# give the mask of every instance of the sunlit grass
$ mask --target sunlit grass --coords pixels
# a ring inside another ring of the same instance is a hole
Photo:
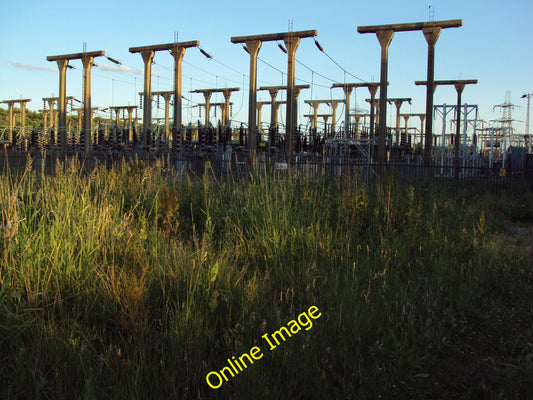
[[[180,181],[160,164],[149,166],[139,162],[81,172],[78,164],[59,164],[53,174],[32,170],[30,161],[25,170],[4,170],[0,175],[0,257],[0,361],[1,398],[194,398],[212,396],[226,398],[416,398],[429,398],[454,394],[517,397],[532,387],[531,334],[532,288],[531,255],[516,251],[504,239],[506,220],[533,216],[531,191],[484,193],[483,189],[460,190],[437,183],[412,185],[389,179],[369,185],[355,176],[306,180],[271,173],[258,166],[246,178],[213,179],[209,174]],[[323,314],[311,329],[289,340],[235,377],[215,391],[206,385],[205,374],[223,367],[228,357],[265,345],[260,336],[277,329],[314,304]],[[449,375],[455,362],[489,368],[489,359],[502,363],[491,376],[474,371],[462,378]],[[504,321],[524,323],[518,332]],[[501,326],[500,338],[494,338],[495,326]]]

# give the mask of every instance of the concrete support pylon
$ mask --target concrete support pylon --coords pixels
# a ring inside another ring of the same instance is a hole
[[[141,52],[144,64],[144,97],[143,101],[144,105],[143,112],[143,125],[142,146],[144,150],[148,150],[148,139],[151,134],[152,107],[151,80],[151,68],[153,60],[154,54],[154,50],[145,50]]]
[[[317,127],[318,109],[320,105],[323,101],[319,100],[306,100],[305,103],[310,104],[313,109],[313,118],[311,119],[312,123],[312,128],[314,129],[318,128]]]
[[[46,109],[41,109],[43,110],[37,110],[42,114],[43,118],[43,123],[42,121],[43,127],[43,131],[44,133],[47,129],[47,121],[50,110]],[[79,126],[81,127],[81,122]],[[81,120],[81,117],[80,118]]]
[[[411,115],[409,114],[406,114],[402,115],[404,119],[405,125],[405,132],[407,144],[409,142],[408,137],[408,122]],[[400,141],[401,143],[401,140]]]
[[[385,47],[388,48],[394,32],[419,30],[423,31],[430,48],[428,52],[428,82],[433,81],[434,46],[441,29],[446,28],[458,27],[462,26],[462,20],[449,20],[445,21],[434,21],[418,23],[395,24],[371,26],[358,26],[358,33],[376,33],[382,49],[381,64],[381,87],[380,98],[386,101],[386,89],[384,83],[384,76],[386,77],[386,69],[388,61]],[[430,144],[426,150],[425,148],[424,159],[427,166],[431,160],[431,137],[432,133],[428,131],[428,122],[431,118],[432,106],[427,105],[430,100],[432,104],[432,82],[427,92],[426,112],[427,116],[426,123],[426,144]],[[379,154],[379,158],[378,163],[381,165],[384,160],[385,153],[381,152],[385,150],[384,132],[380,132],[379,146],[378,150]],[[386,109],[382,106],[380,118],[380,131],[385,127]]]
[[[130,142],[133,141],[133,137],[132,120],[132,116],[133,110],[137,108],[137,106],[128,106],[127,110],[128,112],[128,139]]]
[[[273,128],[277,127],[277,121],[278,121],[277,117],[278,113],[279,105],[280,104],[276,105],[276,99],[279,88],[275,87],[268,89],[271,97],[271,115],[270,119],[271,123],[271,128]]]
[[[165,102],[165,140],[169,140],[170,136],[169,113],[170,106],[170,102],[171,98],[174,93],[175,92],[163,92],[159,93],[163,98]]]
[[[427,77],[426,94],[426,124],[424,146],[424,165],[428,167],[431,163],[432,145],[433,140],[432,129],[433,96],[435,88],[434,85],[434,67],[435,45],[441,32],[441,27],[432,27],[430,28],[424,28],[423,33],[428,45]]]
[[[297,114],[297,97],[295,94],[294,80],[295,82],[295,54],[301,39],[290,34],[283,39],[286,46],[288,56],[287,77],[287,108],[286,119],[287,123],[286,130],[285,151],[286,155],[286,160],[290,165],[292,162],[292,157],[294,150],[294,135],[296,131],[296,122],[295,117]]]
[[[379,30],[376,34],[381,47],[381,62],[380,85],[379,122],[378,151],[377,157],[378,167],[381,171],[386,160],[386,115],[387,93],[388,69],[388,49],[394,34],[394,30]]]
[[[90,129],[91,114],[90,93],[90,73],[93,63],[94,57],[102,56],[106,55],[104,51],[96,51],[92,52],[87,52],[72,54],[53,56],[48,56],[47,61],[56,61],[59,69],[59,92],[58,113],[59,115],[58,128],[60,151],[60,156],[65,156],[68,148],[68,142],[66,120],[66,104],[67,100],[66,93],[66,70],[69,60],[81,59],[84,67],[84,81],[83,85],[84,93],[84,129]],[[86,135],[85,148],[86,155],[90,147],[90,134]]]
[[[375,123],[376,119],[375,108],[375,96],[379,87],[376,83],[376,85],[372,85],[368,86],[368,89],[371,97],[370,98],[370,129],[369,136],[372,140],[373,139],[375,134]]]
[[[68,63],[68,59],[58,59],[57,63],[59,70],[60,79],[59,80],[59,93],[58,114],[59,118],[58,123],[58,134],[59,138],[60,154],[62,157],[66,155],[68,146],[67,140],[66,119],[66,71]]]
[[[354,88],[355,87],[350,85],[346,85],[342,87],[345,95],[345,103],[346,111],[350,109],[350,100],[351,94]],[[349,111],[345,114],[345,119],[344,123],[345,125],[345,132],[347,132],[349,124]],[[344,135],[347,136],[347,133]]]
[[[420,145],[421,147],[423,143],[424,131],[424,123],[426,118],[426,114],[419,114],[418,117],[419,115],[421,125],[420,130]]]
[[[339,100],[331,100],[329,103],[332,109],[332,119],[331,130],[333,135],[335,134],[336,128],[336,112],[338,104],[343,102],[345,101]],[[348,123],[347,127],[349,126],[349,110],[350,109],[346,108],[345,112],[348,116]],[[346,128],[346,133],[348,133],[348,129]]]
[[[55,101],[59,98],[52,97],[50,98],[43,98],[43,101],[47,102],[49,107],[50,121],[50,128],[54,128],[55,124],[55,115],[54,111]]]
[[[392,98],[387,101],[391,104],[395,104],[396,108],[396,142],[399,143],[399,139],[400,119],[400,110],[403,103],[404,102],[409,102],[410,105],[411,103],[412,98]]]
[[[82,60],[84,71],[84,100],[83,123],[82,134],[83,140],[84,152],[86,156],[90,153],[92,146],[91,134],[92,128],[92,124],[91,95],[91,69],[95,58],[89,55],[83,55]]]
[[[256,147],[256,110],[257,88],[257,56],[262,43],[261,40],[254,39],[246,41],[246,47],[250,55],[249,87],[249,99],[248,122],[248,137],[247,146],[251,155],[255,153]]]
[[[260,135],[262,131],[261,128],[261,114],[262,108],[264,104],[268,104],[268,102],[258,102],[256,103],[257,115],[257,126],[258,134]]]
[[[288,59],[287,76],[287,122],[285,148],[285,155],[288,163],[290,164],[292,160],[293,139],[291,129],[295,130],[294,111],[296,108],[295,99],[296,101],[294,82],[294,71],[295,53],[301,37],[313,37],[317,35],[317,30],[305,31],[258,35],[235,37],[230,38],[232,43],[246,43],[246,49],[249,53],[251,62],[250,69],[250,90],[249,113],[249,127],[255,128],[256,88],[256,70],[257,52],[263,41],[276,41],[283,40],[287,48]],[[255,130],[249,137],[248,146],[253,145],[255,150]],[[251,143],[250,139],[254,142]]]
[[[292,119],[294,123],[294,131],[296,131],[296,129],[298,122],[298,107],[297,109],[298,102],[298,98],[302,89],[307,89],[311,86],[307,85],[298,85],[294,86],[294,100],[293,115]]]

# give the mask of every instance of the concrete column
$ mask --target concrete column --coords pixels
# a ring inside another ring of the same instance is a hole
[[[83,115],[83,108],[80,108],[76,109],[78,116],[78,120],[77,124],[78,134],[81,138],[82,137]]]
[[[275,108],[274,122],[274,126],[277,127],[278,123],[278,115],[279,109],[282,103],[284,102],[276,102],[275,105],[274,110]]]
[[[144,98],[143,121],[143,131],[142,146],[144,150],[148,149],[148,137],[151,133],[152,104],[151,85],[151,67],[154,55],[154,50],[146,50],[141,52],[144,63]]]
[[[296,128],[297,96],[295,93],[294,79],[295,81],[295,54],[300,42],[300,37],[296,37],[289,35],[285,37],[284,42],[286,46],[288,56],[287,79],[287,96],[286,129],[285,152],[287,163],[291,164],[294,146],[294,135]]]
[[[312,123],[313,121],[312,128],[314,129],[318,128],[317,127],[318,109],[321,102],[322,101],[310,100],[305,102],[309,104],[312,106],[313,110],[313,116]]]
[[[174,76],[174,106],[173,113],[174,123],[172,133],[172,148],[174,152],[177,151],[178,144],[179,142],[180,157],[184,156],[183,132],[181,132],[182,122],[182,63],[186,48],[179,46],[175,46],[171,54],[173,55],[175,63]]]
[[[8,117],[9,133],[8,140],[13,143],[14,133],[14,117],[13,110],[14,104],[15,103],[12,102],[8,103]]]
[[[222,125],[224,126],[228,125],[229,121],[229,117],[230,103],[231,92],[225,91],[223,93],[225,101],[223,106],[221,107],[222,113]]]
[[[259,134],[261,134],[261,111],[264,103],[260,102],[258,102],[257,104],[256,102],[257,116],[257,129]]]
[[[345,116],[345,137],[347,136],[347,132],[349,124],[349,119],[350,99],[351,93],[353,89],[353,86],[344,85],[343,88],[345,95],[345,105],[346,109]]]
[[[212,91],[210,91],[206,90],[208,91],[203,91],[203,93],[205,101],[205,109],[206,113],[205,118],[205,127],[207,128],[209,125],[210,104],[210,98],[212,94]]]
[[[115,122],[117,129],[119,125],[119,118],[121,109],[122,108],[118,107],[114,109],[115,113]]]
[[[388,48],[394,35],[394,30],[383,30],[376,32],[381,48],[381,62],[380,95],[379,125],[378,148],[378,152],[377,156],[378,166],[381,169],[386,159],[386,115],[387,93],[388,58]]]
[[[20,104],[21,123],[21,133],[24,138],[26,138],[25,127],[25,115],[26,105],[27,101],[22,101],[21,99]]]
[[[464,83],[457,83],[453,86],[455,86],[457,93],[457,114],[455,144],[455,174],[456,184],[458,183],[459,177],[459,165],[460,139],[461,110],[461,96],[464,89],[465,85]],[[466,109],[465,111],[465,121],[466,119]]]
[[[91,150],[91,134],[92,122],[91,113],[92,115],[91,106],[91,69],[94,61],[94,57],[88,56],[84,56],[82,59],[84,70],[84,104],[83,125],[82,134],[85,154],[88,155]]]
[[[133,137],[132,122],[132,115],[133,111],[136,107],[136,106],[134,107],[128,107],[128,124],[129,130],[128,135],[129,141],[133,141]]]
[[[374,137],[374,127],[376,118],[374,108],[375,101],[375,97],[377,92],[378,86],[376,85],[369,85],[368,87],[370,95],[370,127],[369,138],[373,139]]]
[[[403,115],[405,123],[405,129],[406,141],[408,144],[408,121],[410,117],[410,115],[409,114],[405,114]],[[400,142],[401,144],[401,140],[400,138]]]
[[[277,118],[279,106],[280,105],[276,103],[277,92],[278,94],[279,89],[277,88],[270,88],[269,91],[271,98],[271,115],[270,119],[271,123],[271,127],[275,128],[277,125]]]
[[[295,86],[294,89],[294,98],[293,117],[294,131],[296,131],[296,129],[298,121],[298,114],[297,116],[298,110],[297,106],[298,104],[298,98],[302,88],[305,88],[301,86]]]
[[[334,135],[336,128],[336,111],[338,104],[342,102],[338,100],[333,100],[329,103],[332,108],[332,121],[331,130],[333,135]],[[348,122],[346,122],[346,117],[345,120],[345,124],[347,123],[349,124],[349,108],[347,107],[345,111],[348,116]],[[346,127],[349,126],[349,125],[346,125]],[[347,133],[347,128],[346,131]]]
[[[170,133],[169,118],[169,105],[172,94],[172,93],[161,94],[165,101],[165,140],[168,140],[170,136],[169,133]]]
[[[433,27],[431,28],[424,28],[423,33],[428,45],[428,52],[426,96],[426,123],[424,147],[424,165],[429,166],[431,162],[432,135],[432,123],[433,101],[433,96],[435,88],[434,81],[434,67],[435,45],[441,32],[441,27]]]
[[[50,113],[50,128],[54,128],[55,126],[55,115],[54,111],[55,99],[48,99],[47,101],[49,105]]]
[[[248,129],[248,149],[251,155],[256,149],[256,109],[257,87],[257,56],[262,43],[260,40],[248,40],[246,43],[246,47],[250,55],[250,69],[249,92]]]
[[[420,140],[420,145],[422,145],[423,141],[424,124],[426,116],[425,114],[420,114],[419,116],[421,124],[420,131],[421,132],[420,135],[421,135]]]
[[[356,114],[354,115],[355,121],[355,137],[358,138],[359,136],[359,123],[361,116],[361,115]]]
[[[44,110],[39,110],[39,112],[41,112],[43,116],[43,131],[46,131],[47,129],[47,117],[49,113],[49,110]],[[81,126],[81,122],[79,125]]]
[[[327,124],[329,117],[329,115],[321,115],[322,119],[323,117],[324,125],[324,133],[327,134]]]
[[[59,82],[59,97],[58,112],[59,116],[58,127],[58,131],[60,150],[60,155],[65,156],[67,152],[68,146],[68,142],[66,126],[66,70],[68,63],[68,59],[58,59],[57,63],[59,70],[60,77]]]
[[[400,130],[400,112],[401,106],[403,102],[402,100],[394,100],[394,103],[396,107],[396,141],[398,145],[400,142],[399,132]]]

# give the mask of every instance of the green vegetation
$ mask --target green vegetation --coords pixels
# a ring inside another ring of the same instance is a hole
[[[63,399],[137,398],[326,399],[526,398],[533,391],[533,242],[529,228],[533,221],[533,193],[527,188],[489,191],[485,186],[459,190],[436,183],[410,185],[390,179],[378,184],[365,184],[356,176],[308,180],[279,176],[258,168],[245,178],[225,181],[191,177],[182,183],[161,165],[147,166],[139,162],[81,173],[76,165],[60,165],[53,174],[32,170],[30,163],[24,171],[5,170],[0,176],[0,398]],[[207,387],[205,374],[224,368],[227,359],[249,351],[254,345],[262,348],[264,356],[216,390]],[[308,331],[301,331],[270,352],[260,336],[279,329],[311,306],[317,306],[322,314]]]
[[[43,120],[42,113],[30,111],[31,110],[26,109],[25,114],[25,124],[27,128],[37,127],[41,125]],[[0,131],[8,127],[9,127],[9,114],[7,108],[0,108]],[[20,123],[20,107],[14,107],[15,126],[19,127]],[[8,107],[4,103],[2,106]]]

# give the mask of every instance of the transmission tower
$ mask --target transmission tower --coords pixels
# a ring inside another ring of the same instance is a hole
[[[513,127],[512,110],[515,106],[511,102],[511,98],[510,93],[508,90],[506,93],[505,101],[503,104],[495,105],[493,109],[500,108],[502,111],[502,119],[494,121],[500,124],[500,128],[503,132],[503,138],[502,157],[505,166],[505,161],[507,150],[509,146],[519,146],[520,142],[519,137],[515,135]]]

